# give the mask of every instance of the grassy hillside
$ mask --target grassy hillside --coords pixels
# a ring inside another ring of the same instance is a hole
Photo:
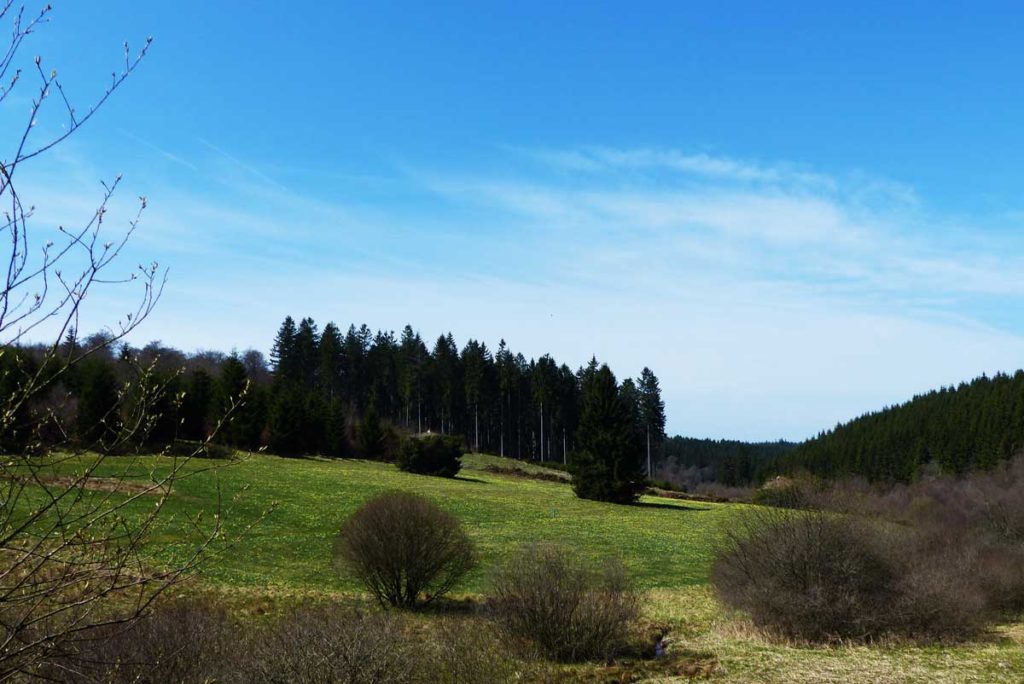
[[[743,511],[743,506],[645,498],[640,506],[626,507],[578,500],[567,483],[539,480],[556,472],[490,456],[467,456],[461,477],[453,481],[406,474],[389,465],[373,462],[284,459],[268,456],[253,457],[179,481],[151,551],[157,557],[165,557],[194,543],[189,521],[206,509],[203,525],[208,525],[219,485],[228,532],[238,540],[207,564],[196,590],[214,593],[239,610],[254,616],[300,597],[359,600],[356,586],[338,577],[331,567],[331,544],[343,519],[365,499],[390,488],[422,492],[461,518],[480,550],[483,563],[464,589],[471,595],[485,590],[487,570],[522,543],[544,539],[572,544],[593,555],[618,551],[646,590],[645,620],[668,626],[674,660],[646,665],[654,681],[687,682],[687,674],[709,674],[714,682],[1019,682],[1024,680],[1024,624],[1010,623],[973,642],[935,646],[890,645],[821,649],[766,640],[741,618],[725,612],[706,583],[714,549],[724,530]],[[147,457],[136,460],[112,459],[102,467],[108,475],[127,467],[141,481],[167,466],[163,458]],[[564,676],[583,682],[608,681],[619,676],[596,664],[566,669]],[[238,532],[272,508],[266,518],[239,539]],[[494,473],[493,469],[521,468],[526,476]],[[212,462],[195,461],[193,467],[208,467]]]
[[[223,468],[183,479],[176,486],[159,539],[163,543],[186,535],[186,521],[215,502],[219,485],[229,537],[236,537],[235,546],[206,567],[203,577],[213,584],[237,587],[285,587],[298,590],[345,591],[358,588],[336,575],[331,566],[331,546],[344,519],[373,494],[392,489],[402,489],[426,495],[461,519],[480,551],[481,563],[465,588],[472,593],[480,590],[487,570],[522,543],[541,540],[570,541],[592,555],[619,552],[645,588],[671,588],[703,583],[707,579],[714,543],[738,507],[645,497],[639,506],[632,508],[580,500],[562,483],[491,472],[485,468],[508,467],[515,462],[484,456],[469,456],[460,477],[451,480],[402,473],[392,465],[378,462],[292,459],[255,455]],[[131,468],[139,478],[166,466],[158,456],[139,459]],[[111,458],[100,473],[115,473],[126,462]],[[269,510],[265,519],[238,539],[238,532]],[[531,465],[525,472],[554,474]]]

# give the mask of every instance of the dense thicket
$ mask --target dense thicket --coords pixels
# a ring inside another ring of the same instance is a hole
[[[983,473],[925,475],[911,484],[869,484],[862,478],[830,482],[798,477],[782,487],[765,486],[761,492],[774,492],[774,505],[794,506],[792,494],[799,496],[800,514],[763,505],[749,509],[718,554],[712,577],[720,596],[730,605],[747,611],[755,623],[786,635],[815,640],[875,639],[889,634],[914,637],[962,636],[1024,610],[1024,496],[1024,454]],[[785,489],[798,489],[785,497]]]
[[[782,472],[803,469],[827,478],[859,475],[874,481],[911,481],[927,464],[944,472],[961,473],[974,469],[987,469],[1009,458],[1024,446],[1024,370],[1012,375],[1000,374],[917,396],[903,404],[865,415],[821,434],[779,458],[777,469]]]

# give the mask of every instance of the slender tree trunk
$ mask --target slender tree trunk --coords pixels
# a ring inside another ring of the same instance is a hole
[[[540,404],[540,459],[543,463],[545,461],[544,448],[545,441],[544,430],[544,406],[543,401]]]
[[[648,425],[647,432],[647,475],[649,479],[652,477],[651,446],[650,439],[650,430]]]
[[[474,418],[475,440],[475,444],[474,449],[475,453],[479,453],[479,431],[478,408],[478,404],[475,404],[474,409]]]
[[[567,466],[567,459],[566,438],[566,432],[564,426],[563,429],[563,464]]]

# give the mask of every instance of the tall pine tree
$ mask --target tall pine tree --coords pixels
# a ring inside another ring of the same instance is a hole
[[[639,396],[640,419],[645,433],[645,440],[647,467],[647,475],[651,478],[653,471],[652,451],[661,445],[665,437],[665,404],[661,397],[660,383],[655,375],[648,367],[644,367],[637,384]]]
[[[607,365],[602,365],[588,377],[583,386],[583,404],[577,438],[578,450],[573,460],[573,488],[580,498],[627,504],[635,502],[645,487],[641,464],[642,447],[637,440],[638,431],[631,408],[621,394],[613,374]]]

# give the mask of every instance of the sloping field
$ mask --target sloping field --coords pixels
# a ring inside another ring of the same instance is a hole
[[[716,539],[740,507],[645,497],[639,506],[627,507],[579,500],[566,484],[536,479],[545,470],[494,457],[467,456],[464,470],[456,480],[405,474],[389,464],[367,461],[290,459],[255,455],[229,465],[181,479],[176,484],[157,538],[163,544],[184,538],[198,539],[187,522],[203,512],[207,529],[219,499],[231,549],[225,549],[204,570],[204,580],[216,585],[243,588],[273,587],[292,590],[332,592],[358,589],[335,574],[331,564],[331,545],[343,521],[363,502],[379,492],[395,489],[420,492],[460,518],[476,544],[482,562],[463,590],[472,593],[481,590],[488,570],[505,555],[527,542],[546,540],[570,543],[594,555],[619,554],[644,588],[675,588],[705,583]],[[133,478],[144,481],[167,466],[159,456],[136,459],[109,459],[97,473],[114,476],[128,465]],[[495,466],[522,469],[527,476],[490,472]],[[210,467],[211,461],[193,461],[194,467]],[[153,546],[154,555],[166,557],[167,552]],[[260,523],[243,532],[255,520]]]
[[[155,559],[167,559],[190,548],[200,537],[192,523],[199,517],[199,529],[208,529],[219,502],[230,546],[223,543],[205,566],[197,589],[215,593],[240,610],[256,614],[297,598],[358,600],[358,588],[336,574],[331,565],[331,544],[343,520],[363,501],[382,491],[399,489],[423,493],[459,517],[476,543],[482,563],[461,591],[469,596],[485,591],[488,569],[522,544],[545,539],[573,545],[592,555],[619,554],[647,593],[646,620],[669,627],[669,652],[675,654],[671,665],[651,663],[632,677],[652,676],[651,681],[687,681],[693,675],[724,682],[1024,682],[1024,625],[1009,623],[970,643],[920,647],[907,645],[818,648],[781,644],[764,639],[739,616],[729,615],[713,596],[707,581],[714,550],[725,529],[744,510],[742,505],[702,503],[645,497],[639,506],[627,507],[578,500],[567,483],[544,480],[557,472],[490,456],[467,456],[460,478],[448,480],[402,473],[392,465],[373,462],[291,459],[254,455],[222,467],[211,461],[193,461],[190,468],[213,468],[178,481],[150,550]],[[137,487],[168,467],[166,458],[144,457],[137,459],[112,458],[100,467],[98,475],[130,474]],[[617,681],[622,672],[589,664],[564,671],[574,681]],[[52,477],[65,476],[77,466],[65,463]],[[149,495],[137,503],[140,508],[152,505]],[[86,496],[107,496],[102,486]]]

